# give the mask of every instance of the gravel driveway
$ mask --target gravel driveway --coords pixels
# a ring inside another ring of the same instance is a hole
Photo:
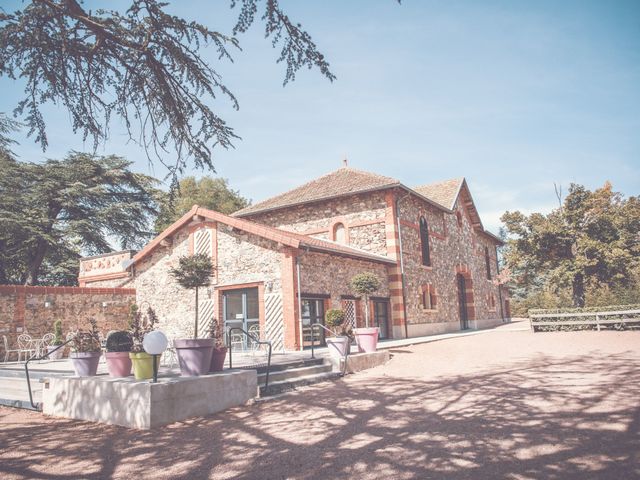
[[[383,479],[433,478],[476,479],[625,479],[640,478],[640,332],[533,333],[505,328],[483,334],[394,349],[392,360],[386,365],[331,383],[320,384],[273,400],[144,432],[77,421],[48,418],[33,412],[0,408],[0,475],[1,479],[112,478],[316,479],[320,478]]]

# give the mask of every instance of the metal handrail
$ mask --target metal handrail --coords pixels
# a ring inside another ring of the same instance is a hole
[[[312,343],[311,348],[312,353],[311,358],[315,358],[314,353],[315,342],[314,329],[316,327],[320,327],[331,334],[335,336],[334,332],[323,325],[319,323],[314,323],[310,325],[311,333],[311,339]],[[349,341],[349,345],[345,352],[345,353],[342,359],[342,367],[340,375],[343,377],[346,375],[347,359],[349,354],[350,346],[350,338]]]
[[[229,349],[229,368],[232,369],[232,353],[233,349],[231,343],[231,333],[234,331],[239,331],[241,332],[254,342],[261,345],[269,345],[268,354],[267,367],[265,379],[265,389],[268,388],[269,380],[269,375],[271,362],[272,350],[272,346],[271,341],[263,341],[259,339],[259,338],[239,327],[230,327],[227,331],[227,345]]]
[[[28,387],[29,398],[31,406],[38,411],[39,409],[38,405],[34,403],[33,398],[28,367],[29,362],[33,360],[42,360],[48,358],[50,354],[51,354],[64,347],[75,340],[75,337],[73,337],[46,354],[38,356],[38,354],[35,354],[25,361],[25,371]]]

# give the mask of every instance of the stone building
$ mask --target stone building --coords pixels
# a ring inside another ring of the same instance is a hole
[[[381,280],[381,288],[370,300],[371,322],[380,327],[381,338],[402,338],[493,326],[508,316],[508,292],[496,282],[498,263],[495,249],[502,241],[484,229],[464,178],[411,188],[392,178],[344,167],[297,188],[241,210],[230,216],[195,206],[139,252],[122,252],[81,259],[79,285],[135,288],[138,301],[148,301],[158,312],[163,330],[173,337],[188,335],[192,326],[194,293],[182,290],[168,274],[180,256],[203,252],[210,254],[215,265],[211,286],[201,298],[200,310],[205,323],[216,317],[224,321],[225,326],[259,329],[261,336],[286,349],[299,349],[310,344],[309,323],[324,323],[324,312],[330,308],[342,308],[355,326],[364,325],[364,302],[350,289],[349,280],[357,273],[372,272]]]

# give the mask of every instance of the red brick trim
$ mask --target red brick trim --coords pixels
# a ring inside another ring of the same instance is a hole
[[[129,295],[137,293],[135,288],[104,288],[90,287],[54,286],[35,286],[13,285],[0,285],[0,293],[6,293],[10,294],[14,293],[19,295],[23,293],[26,294],[76,294],[80,293],[89,294],[100,294],[102,293],[120,295]]]
[[[85,277],[79,278],[79,282],[81,287],[86,285],[88,283],[92,283],[98,281],[116,279],[121,278],[125,278],[129,276],[129,272],[118,272],[110,273],[89,277]]]
[[[286,349],[301,350],[300,339],[299,310],[297,298],[297,286],[296,263],[297,251],[290,248],[284,248],[281,254],[281,272],[282,294],[284,332],[284,344]]]
[[[261,282],[255,282],[235,284],[230,285],[218,286],[214,287],[219,291],[223,291],[241,289],[245,289],[259,287],[257,288],[264,287],[264,282],[260,281]]]
[[[381,218],[377,218],[379,219],[365,220],[351,223],[349,226],[351,228],[366,226],[379,224],[383,224],[385,223],[385,219]]]

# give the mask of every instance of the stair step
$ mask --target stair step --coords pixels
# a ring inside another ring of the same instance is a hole
[[[259,386],[260,393],[260,397],[275,395],[296,389],[296,388],[321,382],[336,379],[340,377],[340,374],[336,372],[327,372],[323,373],[305,376],[289,380],[270,382],[267,388],[263,385]]]
[[[320,364],[318,365],[308,366],[286,369],[288,370],[274,371],[276,372],[270,371],[269,378],[270,383],[289,380],[302,377],[328,372],[332,370],[331,365],[325,364]],[[258,373],[258,385],[264,385],[266,378],[266,373]]]
[[[270,369],[270,373],[287,370],[318,365],[322,365],[325,361],[321,358],[314,359],[307,359],[285,363],[275,364],[271,364]],[[259,374],[266,372],[266,365],[262,365],[256,369]]]

